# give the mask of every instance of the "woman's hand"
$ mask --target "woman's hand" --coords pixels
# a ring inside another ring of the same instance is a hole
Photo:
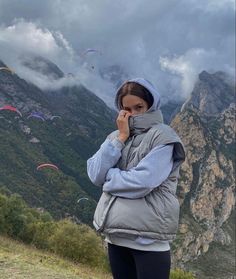
[[[121,110],[118,115],[116,122],[119,132],[119,134],[118,139],[123,142],[125,142],[128,138],[130,134],[129,125],[128,120],[131,115],[131,113],[130,112],[125,110]]]

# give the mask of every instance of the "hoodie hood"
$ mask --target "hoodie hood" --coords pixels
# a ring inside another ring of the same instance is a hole
[[[129,82],[132,82],[137,83],[141,85],[147,89],[153,97],[153,102],[152,106],[148,109],[148,112],[154,111],[159,109],[160,107],[160,95],[156,88],[155,88],[151,82],[143,78],[133,78],[135,79],[131,79],[124,82],[117,90],[115,101],[115,105],[118,110],[121,110],[121,104],[118,103],[118,100],[117,95],[121,87],[125,84]]]
[[[117,94],[122,86],[128,82],[134,82],[139,84],[146,88],[150,93],[153,97],[153,103],[152,105],[145,113],[131,116],[130,115],[129,120],[130,136],[140,134],[146,132],[152,127],[160,123],[163,123],[163,117],[161,112],[159,108],[160,106],[160,96],[157,90],[152,84],[152,83],[147,80],[143,78],[135,78],[125,81],[118,89],[116,95],[115,104],[118,110],[122,110],[121,104],[118,103],[118,98]]]

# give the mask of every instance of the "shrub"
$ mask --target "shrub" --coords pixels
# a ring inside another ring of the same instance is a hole
[[[44,222],[40,220],[35,220],[32,222],[27,224],[27,225],[20,235],[20,239],[24,241],[26,243],[35,245],[37,248],[49,250],[50,249],[49,244],[49,240],[51,236],[52,236],[57,225],[55,221]]]
[[[5,211],[6,209],[7,197],[4,197],[6,196],[0,194],[0,233],[3,234],[7,233],[7,230],[5,224]]]
[[[195,277],[192,273],[182,270],[178,268],[177,269],[171,270],[170,279],[195,279]]]
[[[13,195],[8,198],[7,198],[6,202],[2,208],[1,206],[1,211],[4,218],[5,234],[6,232],[9,236],[17,238],[18,236],[25,227],[27,222],[26,217],[24,214],[25,212],[26,206],[25,202],[21,199],[19,195]]]
[[[8,197],[4,195],[0,194],[0,232],[14,238],[19,239],[26,243],[35,245],[38,248],[52,251],[61,256],[72,260],[76,262],[84,263],[108,271],[109,267],[105,249],[103,246],[103,241],[89,226],[76,224],[69,220],[53,221],[51,215],[46,212],[40,212],[35,209],[29,208],[21,197],[17,195],[12,195]]]
[[[91,228],[86,225],[79,225],[75,224],[68,220],[63,220],[59,222],[54,234],[51,238],[51,249],[56,253],[62,256],[73,260],[77,262],[88,264],[92,266],[98,266],[101,268],[106,269],[108,265],[105,251],[103,247],[101,238],[97,236],[95,232]]]

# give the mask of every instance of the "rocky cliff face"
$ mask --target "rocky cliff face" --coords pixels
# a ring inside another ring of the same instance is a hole
[[[199,80],[195,85],[192,93],[189,100],[187,100],[183,106],[182,110],[185,108],[196,108],[202,115],[209,116],[216,116],[224,110],[228,108],[230,104],[235,102],[235,98],[234,91],[235,84],[233,84],[233,80],[223,72],[217,72],[213,74],[209,74],[208,72],[204,71],[199,74]]]
[[[218,244],[225,246],[234,246],[233,236],[223,229],[223,225],[228,221],[233,212],[235,201],[235,134],[236,130],[235,119],[235,103],[234,88],[222,73],[209,74],[204,72],[199,75],[199,79],[192,93],[191,97],[183,106],[181,112],[176,115],[171,124],[181,137],[186,147],[186,160],[182,166],[181,173],[181,177],[178,190],[178,195],[181,205],[181,214],[179,234],[174,244],[175,249],[174,262],[179,265],[186,266],[188,262],[200,259],[203,255],[207,255],[211,246]],[[233,265],[230,266],[230,262],[226,263],[226,267],[228,264],[228,275],[233,269]],[[215,266],[214,258],[211,265]],[[215,272],[215,279],[219,273]],[[233,255],[231,255],[231,264],[233,259]],[[207,275],[200,274],[202,278]]]

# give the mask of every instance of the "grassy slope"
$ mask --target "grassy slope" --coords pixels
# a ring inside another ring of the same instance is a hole
[[[113,278],[108,274],[102,273],[96,270],[81,264],[74,264],[71,262],[49,253],[41,251],[29,246],[27,246],[11,239],[0,236],[0,269],[1,279],[32,279],[30,278],[39,279],[85,279],[108,279]]]

